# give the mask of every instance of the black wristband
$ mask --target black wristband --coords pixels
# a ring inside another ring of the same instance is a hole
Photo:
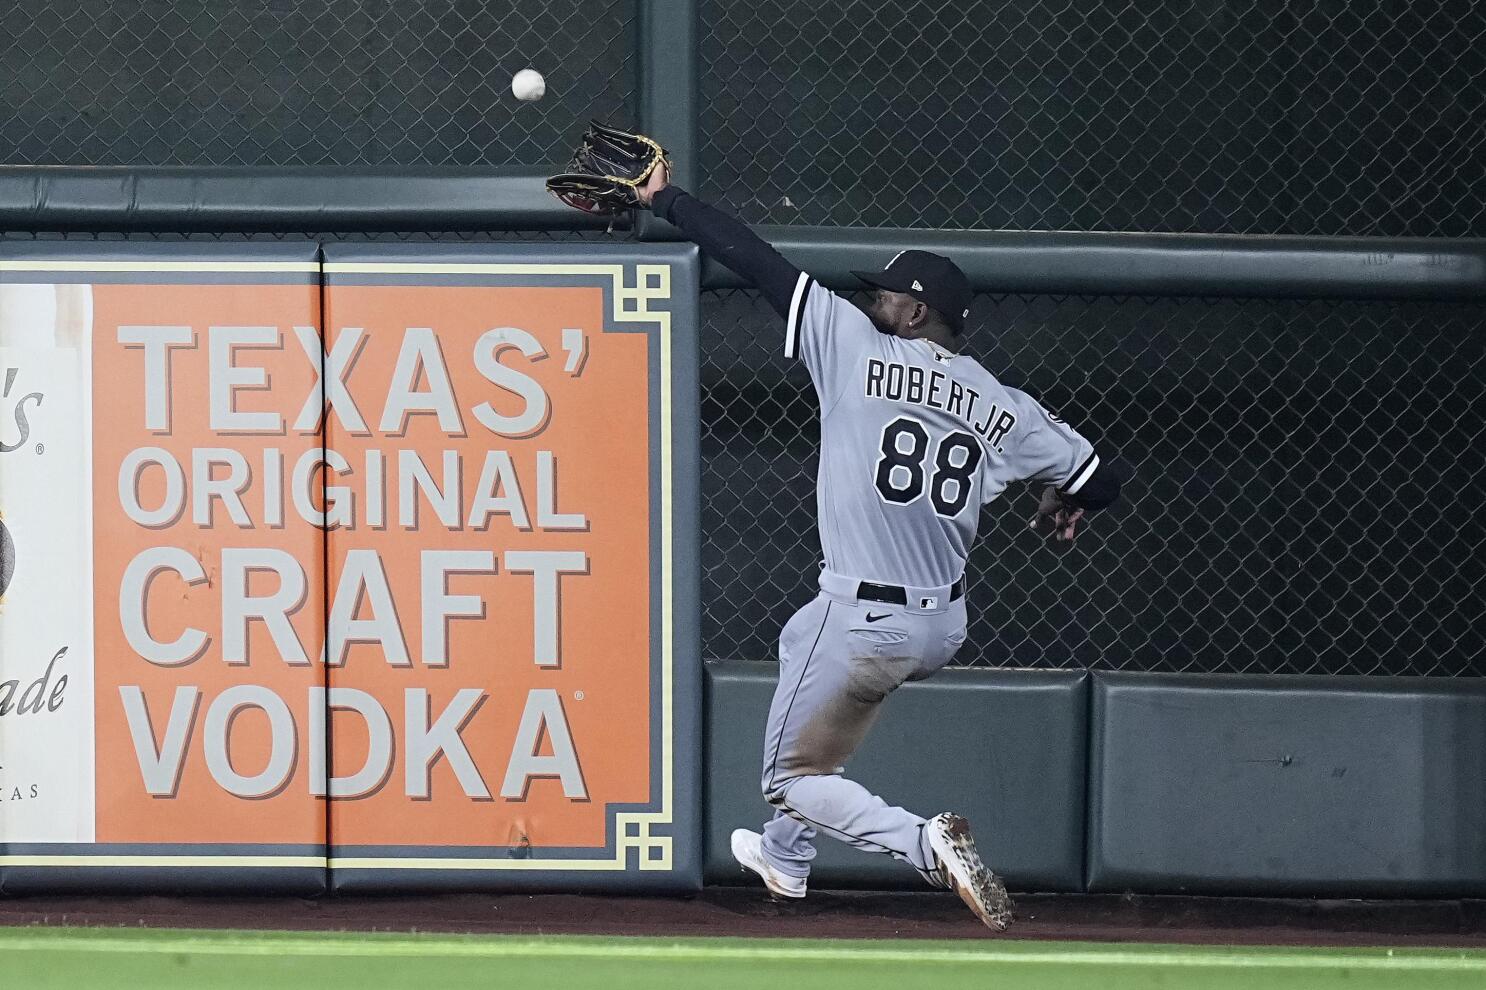
[[[652,213],[659,218],[669,221],[671,208],[678,197],[685,194],[685,190],[675,185],[669,184],[654,195],[651,205]]]
[[[1064,504],[1089,511],[1093,511],[1107,507],[1118,499],[1121,489],[1121,482],[1109,463],[1101,460],[1094,472],[1084,483],[1076,494],[1059,493]]]

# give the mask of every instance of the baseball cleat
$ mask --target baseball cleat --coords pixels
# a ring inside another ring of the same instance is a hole
[[[948,884],[987,926],[998,931],[1005,931],[1012,921],[1012,904],[1003,883],[983,862],[978,853],[966,819],[955,813],[942,813],[929,820],[926,825],[930,845],[936,856],[939,875],[948,880]]]
[[[792,900],[805,898],[807,891],[807,878],[789,876],[781,873],[772,867],[761,853],[761,834],[745,829],[737,829],[731,835],[731,852],[739,864],[759,875],[774,898]]]

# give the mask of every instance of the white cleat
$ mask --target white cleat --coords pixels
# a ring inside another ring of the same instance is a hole
[[[738,863],[761,877],[771,895],[777,899],[795,900],[805,898],[807,891],[807,878],[792,877],[781,873],[772,867],[761,853],[761,834],[745,829],[737,829],[731,833],[731,851]]]
[[[955,813],[942,813],[929,820],[926,826],[930,845],[936,855],[939,873],[972,911],[989,927],[1004,932],[1012,921],[1012,904],[1003,883],[983,862],[978,853],[966,819]]]

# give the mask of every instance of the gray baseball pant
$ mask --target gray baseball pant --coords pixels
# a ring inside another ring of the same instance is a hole
[[[829,835],[861,849],[888,854],[909,864],[934,885],[935,859],[924,832],[925,818],[888,803],[842,775],[847,761],[865,737],[887,696],[905,681],[927,678],[946,664],[965,641],[966,612],[963,598],[934,609],[905,606],[857,599],[854,594],[823,591],[789,620],[780,635],[780,676],[770,711],[765,739],[762,789],[766,800],[778,810],[763,830],[762,853],[775,868],[789,876],[808,877],[817,833]]]

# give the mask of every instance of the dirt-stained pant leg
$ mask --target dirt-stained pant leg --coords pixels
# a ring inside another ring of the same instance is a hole
[[[964,639],[965,611],[962,601],[934,613],[911,612],[900,606],[848,601],[821,594],[787,622],[780,639],[780,680],[773,699],[766,733],[762,784],[765,798],[780,811],[764,828],[763,853],[778,870],[792,876],[807,876],[815,854],[813,839],[820,832],[866,850],[887,853],[928,875],[934,857],[923,834],[924,818],[884,801],[842,775],[846,763],[865,737],[887,696],[906,680],[925,678],[948,662]]]

